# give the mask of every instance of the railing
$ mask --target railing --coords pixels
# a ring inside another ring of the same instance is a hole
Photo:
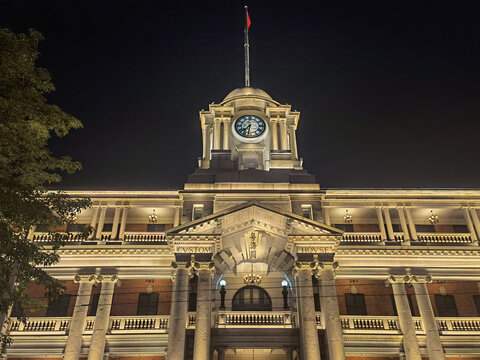
[[[34,233],[33,236],[33,242],[46,243],[48,243],[54,240],[56,236],[60,235],[62,236],[62,240],[66,242],[67,243],[76,242],[80,242],[86,239],[82,236],[82,233],[76,232],[68,232],[70,233],[63,232],[59,232],[61,233],[54,233],[56,234],[48,233]]]
[[[480,335],[480,318],[437,318],[437,321],[440,332],[444,335],[453,333],[458,334],[459,332],[464,333],[471,335]]]
[[[167,243],[165,233],[163,232],[125,232],[124,239],[125,242],[161,242],[166,244]]]
[[[400,333],[400,327],[398,323],[398,318],[395,316],[364,316],[346,315],[348,316],[341,315],[341,321],[342,327],[345,333],[355,332],[359,331],[364,332],[369,332],[376,333],[380,331],[383,333],[391,333],[396,334]]]
[[[343,234],[342,241],[349,242],[379,242],[383,241],[381,237],[381,233],[371,232],[348,232]]]
[[[218,327],[240,327],[249,326],[259,328],[265,327],[266,328],[290,328],[295,326],[291,312],[287,311],[286,312],[270,311],[246,312],[244,311],[219,312],[217,321]]]
[[[65,335],[70,323],[71,318],[65,318],[30,318],[24,323],[14,318],[11,322],[9,330],[11,335],[27,335],[43,333],[62,335]]]
[[[419,241],[435,243],[472,243],[471,234],[467,233],[417,233],[418,239]]]
[[[110,322],[110,330],[112,334],[117,333],[127,333],[150,332],[166,332],[168,328],[168,324],[169,316],[155,315],[148,316],[126,316],[118,317],[120,316],[111,317]]]

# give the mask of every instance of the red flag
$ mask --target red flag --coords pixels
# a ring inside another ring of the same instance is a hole
[[[248,10],[246,10],[246,27],[245,32],[248,32],[249,28],[251,24],[251,21],[249,15]]]

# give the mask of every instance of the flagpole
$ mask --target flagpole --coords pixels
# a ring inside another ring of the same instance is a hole
[[[246,21],[245,32],[245,41],[244,45],[245,53],[245,87],[250,87],[250,78],[249,57],[249,49],[248,28],[248,8],[249,7],[245,6],[245,17]]]

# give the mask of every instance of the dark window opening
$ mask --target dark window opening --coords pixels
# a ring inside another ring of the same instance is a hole
[[[232,301],[232,311],[272,311],[272,305],[270,297],[264,289],[260,287],[251,285],[252,286],[246,286],[238,290],[235,294]]]
[[[92,294],[91,299],[90,308],[89,306],[88,316],[96,316],[100,294],[96,293],[98,294]]]
[[[164,232],[165,230],[165,224],[147,224],[147,232]]]
[[[320,295],[320,292],[319,283],[315,276],[312,276],[313,293],[314,295],[313,300],[314,298],[314,305],[316,313],[321,311]]]
[[[422,233],[435,233],[435,229],[434,225],[416,225],[416,231]]]
[[[366,307],[365,298],[363,294],[358,294],[347,293],[345,296],[346,305],[347,311],[347,315],[367,315],[367,311]]]
[[[455,233],[469,233],[469,231],[467,225],[452,225],[453,231]]]
[[[188,308],[189,313],[190,312],[194,312],[196,311],[197,297],[198,277],[196,275],[190,279],[189,286]]]
[[[453,295],[436,295],[434,296],[438,314],[439,317],[458,317],[458,311],[456,305],[455,300]]]
[[[69,223],[67,226],[66,231],[69,232],[81,232],[86,231],[87,224],[83,224]]]
[[[473,298],[475,305],[478,317],[479,315],[480,317],[480,295],[474,295]]]
[[[354,229],[353,224],[335,224],[337,225],[332,225],[332,226],[345,232],[354,232]]]
[[[47,318],[48,317],[63,317],[67,316],[70,299],[71,295],[69,294],[64,294],[62,295],[61,295],[57,298],[49,303],[46,313]]]
[[[155,315],[157,314],[158,306],[158,302],[159,294],[157,293],[140,293],[139,296],[138,302],[137,315]]]

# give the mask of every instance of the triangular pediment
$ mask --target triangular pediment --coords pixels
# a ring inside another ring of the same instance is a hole
[[[167,236],[208,234],[211,235],[224,235],[247,228],[260,228],[266,231],[285,236],[292,235],[319,236],[341,236],[343,231],[310,219],[305,218],[287,211],[255,201],[251,201],[220,211],[197,220],[186,223],[168,230]]]

